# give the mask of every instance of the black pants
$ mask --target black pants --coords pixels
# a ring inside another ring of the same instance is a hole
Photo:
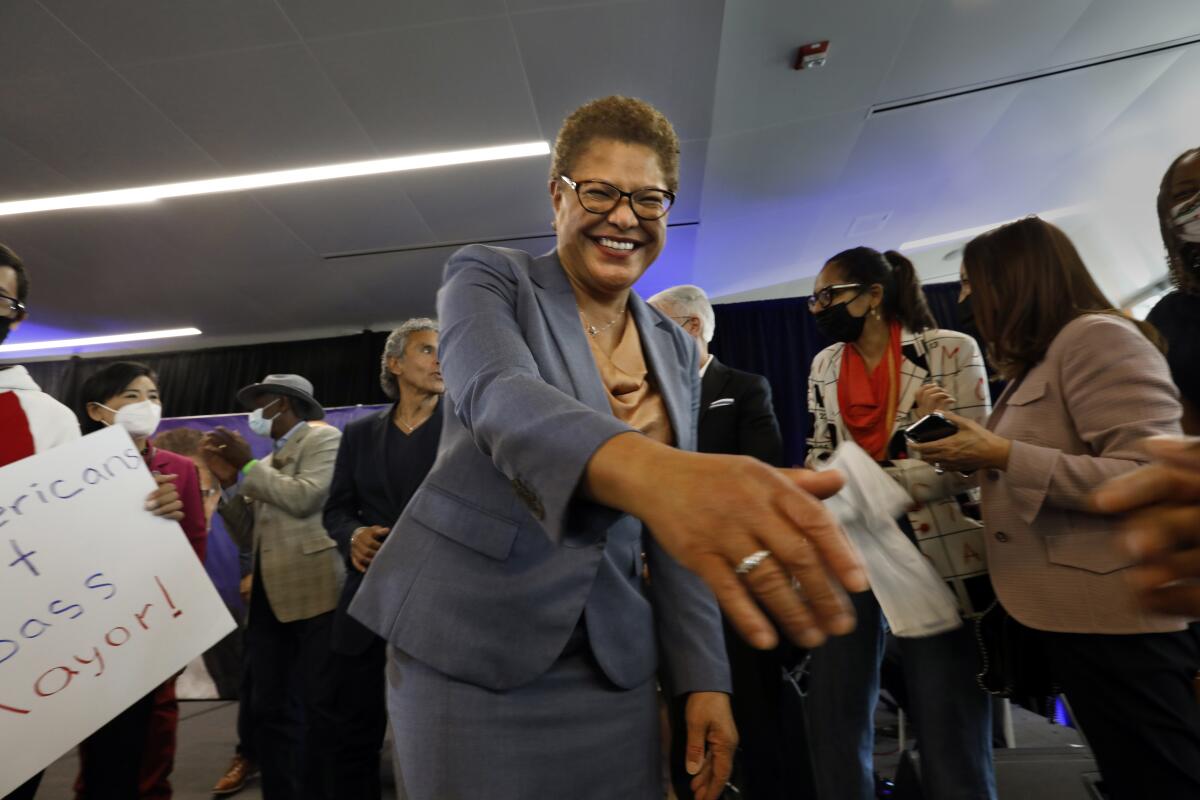
[[[381,796],[381,755],[387,724],[386,697],[386,642],[376,637],[362,653],[351,655],[334,652],[334,679],[330,687],[335,715],[334,771],[333,776],[336,797],[351,800],[378,800]]]
[[[139,774],[153,706],[154,694],[153,690],[96,731],[80,744],[81,769],[80,773],[81,799],[97,798],[101,800],[136,800],[139,796]],[[44,774],[43,770],[6,796],[2,800],[31,800],[35,797]]]
[[[733,714],[740,741],[731,780],[746,800],[787,800],[816,797],[816,792],[810,756],[803,700],[783,676],[783,668],[801,659],[801,654],[788,644],[771,651],[761,651],[750,647],[726,622],[725,638],[733,691],[731,701]],[[685,697],[668,697],[672,736],[670,762],[673,786],[680,800],[693,798],[685,765],[686,734]]]
[[[1051,668],[1100,767],[1106,789],[1112,800],[1193,800],[1200,797],[1200,708],[1193,681],[1200,666],[1200,636],[1191,629],[1176,633],[1118,635],[1084,634],[1042,632],[1040,638]]]
[[[323,800],[332,796],[332,774],[334,715],[326,700],[329,693],[321,689],[333,679],[330,635],[333,613],[329,612],[309,619],[285,623],[278,620],[267,601],[260,574],[256,574],[251,597],[248,635],[253,681],[252,700],[257,729],[256,748],[260,766],[263,796],[266,800],[289,800],[302,797]],[[298,726],[291,699],[293,695],[301,699],[304,721]]]
[[[258,727],[254,709],[254,686],[252,666],[247,634],[243,636],[243,648],[241,670],[241,678],[238,689],[239,706],[236,725],[238,738],[236,749],[236,753],[254,764],[258,764],[259,760],[257,750]],[[301,724],[298,717],[295,722],[296,727]]]
[[[139,796],[139,775],[154,704],[154,692],[152,691],[104,725],[80,744],[82,798],[94,798],[105,800],[136,800]]]

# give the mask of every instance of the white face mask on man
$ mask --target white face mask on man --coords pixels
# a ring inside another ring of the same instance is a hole
[[[103,404],[96,404],[114,414],[114,424],[124,428],[134,438],[143,438],[152,435],[156,430],[160,423],[162,415],[162,408],[160,404],[149,400],[142,401],[125,405],[118,409],[113,409]]]
[[[1200,243],[1200,192],[1176,205],[1171,210],[1172,219],[1178,238],[1185,242]]]
[[[278,398],[263,407],[254,410],[248,414],[248,425],[251,431],[257,435],[270,438],[274,420],[280,415],[278,413],[271,417],[265,417],[264,413],[266,409],[278,402]]]

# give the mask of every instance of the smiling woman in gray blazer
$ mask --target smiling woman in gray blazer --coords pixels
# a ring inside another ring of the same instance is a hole
[[[714,799],[722,790],[736,742],[728,704],[729,680],[717,604],[697,572],[717,591],[741,630],[763,647],[775,643],[774,632],[749,598],[755,594],[792,637],[809,642],[853,626],[842,585],[860,586],[865,579],[845,540],[810,493],[834,491],[840,479],[786,473],[746,458],[687,453],[695,448],[699,379],[696,349],[684,333],[630,290],[664,247],[667,217],[678,183],[678,142],[668,120],[642,101],[613,96],[587,104],[569,116],[556,142],[550,185],[557,239],[556,251],[539,258],[512,250],[472,245],[450,258],[438,302],[447,409],[437,461],[376,557],[350,612],[389,642],[389,701],[401,795],[414,800],[661,797],[655,674],[660,651],[673,688],[687,695],[688,759],[698,797]],[[789,574],[804,582],[804,601],[791,587]]]
[[[948,413],[961,426],[959,434],[922,447],[922,457],[950,469],[979,470],[989,567],[998,598],[1009,614],[1031,630],[1095,755],[1112,799],[1200,797],[1200,711],[1191,682],[1200,665],[1200,641],[1183,619],[1155,615],[1140,608],[1125,574],[1134,559],[1116,546],[1117,521],[1098,513],[1089,493],[1107,479],[1132,471],[1149,459],[1143,443],[1148,436],[1179,433],[1182,410],[1165,359],[1150,339],[1153,330],[1120,315],[1100,292],[1069,239],[1057,228],[1033,216],[997,229],[970,241],[963,255],[963,293],[971,295],[978,325],[995,364],[1011,383],[998,400],[986,428]]]

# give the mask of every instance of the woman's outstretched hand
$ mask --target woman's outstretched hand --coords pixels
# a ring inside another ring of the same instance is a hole
[[[771,648],[778,642],[777,634],[763,610],[772,617],[788,637],[803,647],[815,647],[830,634],[844,634],[854,629],[854,615],[846,593],[869,589],[866,573],[852,544],[818,499],[837,493],[844,481],[839,473],[777,469],[749,457],[684,452],[667,447],[638,434],[621,434],[602,446],[589,462],[583,490],[596,501],[640,517],[666,551],[707,583],[733,626],[756,648]],[[760,560],[746,558],[765,551],[770,554]]]

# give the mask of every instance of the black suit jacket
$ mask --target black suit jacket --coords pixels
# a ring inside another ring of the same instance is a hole
[[[784,453],[781,433],[772,407],[770,386],[765,377],[727,367],[713,357],[702,379],[698,440],[699,452],[749,455],[775,466],[783,466]]]
[[[786,643],[769,652],[752,649],[726,622],[725,639],[733,686],[732,709],[741,739],[733,780],[748,798],[814,797],[816,793],[809,756],[803,706],[783,680],[783,671],[798,663],[802,654]],[[713,358],[702,378],[698,441],[698,451],[752,456],[775,466],[783,466],[784,453],[781,433],[772,407],[770,384],[762,376],[729,368]],[[678,733],[686,729],[683,703],[674,697],[672,704],[672,777],[678,798],[693,798],[685,769],[684,736]]]
[[[377,525],[392,529],[404,509],[401,498],[397,498],[387,474],[386,442],[394,405],[376,413],[354,420],[345,428],[335,465],[330,492],[323,511],[324,526],[346,561],[347,575],[335,614],[331,644],[335,651],[349,655],[359,655],[378,637],[348,614],[347,610],[364,577],[350,562],[350,536],[360,527]],[[433,415],[425,424],[436,426],[435,436],[440,432],[442,407],[440,402]],[[424,470],[432,467],[432,457]]]

